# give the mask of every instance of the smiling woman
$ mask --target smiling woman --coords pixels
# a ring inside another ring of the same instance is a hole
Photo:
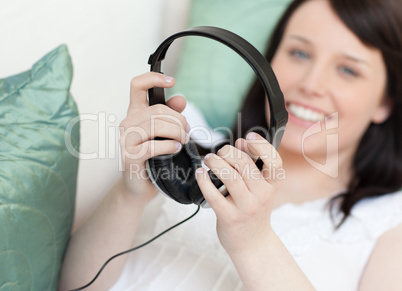
[[[347,182],[351,162],[359,142],[362,136],[371,122],[382,123],[389,115],[391,109],[389,98],[385,99],[386,73],[386,68],[380,51],[366,46],[355,35],[332,11],[327,1],[309,1],[297,10],[289,21],[280,44],[272,61],[272,65],[285,96],[290,113],[289,121],[280,153],[285,158],[290,155],[287,151],[298,152],[302,149],[309,157],[318,160],[331,160],[340,159],[340,163],[334,163],[332,167],[339,167],[340,178]],[[306,141],[303,137],[307,128],[319,119],[311,119],[314,115],[324,121],[324,117],[337,113],[337,118],[325,119],[325,127],[336,129],[331,134],[337,134],[339,143],[329,151],[326,145],[326,131],[310,136],[309,141],[302,145]],[[340,185],[339,192],[347,185]],[[308,15],[316,15],[310,19]]]
[[[376,1],[369,5],[358,1],[293,1],[277,26],[266,54],[267,58],[271,63],[284,93],[289,112],[289,121],[280,150],[283,159],[294,159],[293,153],[303,151],[314,159],[324,161],[328,166],[332,156],[326,145],[328,134],[336,134],[339,142],[333,148],[334,166],[339,174],[339,179],[344,185],[334,189],[332,193],[343,192],[337,198],[342,202],[340,207],[346,218],[355,204],[366,197],[377,196],[395,191],[401,188],[402,154],[402,137],[400,130],[402,119],[398,112],[402,111],[401,105],[402,87],[396,80],[402,79],[402,70],[397,64],[401,62],[402,37],[398,28],[399,16],[402,12],[395,0],[381,2]],[[261,117],[264,113],[260,110],[262,102],[258,97],[261,91],[259,83],[255,83],[243,107],[243,120],[250,119],[243,125],[242,132],[247,132],[251,124],[258,124],[263,127],[265,122]],[[305,139],[303,135],[308,127],[321,119],[325,124],[325,128],[335,129],[330,132],[325,131]]]
[[[402,280],[396,272],[402,259],[402,191],[402,147],[402,65],[402,10],[397,0],[295,0],[288,7],[273,33],[266,55],[273,68],[283,92],[290,118],[278,153],[266,138],[268,115],[264,90],[258,81],[254,84],[245,100],[237,128],[232,136],[239,137],[233,145],[225,145],[218,152],[205,155],[204,162],[224,184],[231,195],[224,197],[214,186],[203,167],[196,170],[197,182],[212,211],[204,210],[181,227],[141,252],[133,254],[125,263],[118,261],[92,286],[96,291],[115,283],[111,290],[390,290],[401,288]],[[131,177],[127,171],[92,216],[72,237],[62,273],[62,288],[76,287],[89,281],[102,263],[124,244],[136,243],[165,229],[192,213],[192,209],[159,196],[149,203],[158,191],[148,178]],[[171,154],[178,151],[174,144],[187,144],[188,122],[181,113],[186,103],[182,96],[174,96],[163,106],[147,106],[147,90],[154,87],[173,88],[175,79],[152,72],[135,77],[131,84],[131,104],[122,126],[127,130],[134,126],[150,132],[150,136],[129,138],[122,145],[122,150],[149,149],[148,156],[136,159],[122,158],[126,166],[145,169],[146,159],[157,154]],[[155,209],[151,227],[137,231],[141,215],[147,203]],[[165,115],[176,116],[183,124],[168,124]],[[160,127],[157,135],[148,122],[156,117]],[[271,174],[275,171],[285,173],[281,178]],[[262,169],[257,168],[256,159],[261,159]],[[157,136],[170,138],[152,142]],[[105,242],[105,236],[114,238]]]

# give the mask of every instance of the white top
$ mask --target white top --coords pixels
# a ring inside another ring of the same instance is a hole
[[[326,206],[327,199],[321,199],[297,205],[285,204],[273,211],[271,221],[273,228],[308,278],[317,290],[357,290],[361,275],[378,238],[387,231],[402,223],[402,191],[377,198],[366,199],[355,206],[351,215],[339,230],[335,231]],[[150,290],[154,291],[179,290],[205,291],[216,290],[223,291],[244,290],[232,263],[218,241],[216,233],[216,218],[212,209],[202,209],[195,217],[143,248],[136,251],[129,256],[120,278],[110,290],[114,291],[133,290]],[[134,245],[138,245],[148,239],[192,214],[197,208],[193,205],[182,205],[159,194],[150,204],[146,211],[146,218],[143,222]]]

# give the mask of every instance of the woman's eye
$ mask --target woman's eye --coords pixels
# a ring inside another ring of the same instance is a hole
[[[291,53],[291,56],[301,59],[309,59],[309,55],[305,52],[301,50],[293,49],[295,50],[291,50],[290,55]]]
[[[348,67],[344,66],[342,66],[341,68],[340,66],[340,71],[344,74],[350,76],[358,77],[356,76],[360,75],[354,70]]]

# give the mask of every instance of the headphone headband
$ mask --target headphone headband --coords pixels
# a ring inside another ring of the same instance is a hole
[[[153,54],[149,58],[148,62],[151,66],[151,71],[156,72],[161,72],[161,62],[164,58],[169,47],[175,39],[186,36],[198,36],[210,38],[219,42],[229,47],[239,55],[249,64],[256,74],[262,85],[265,93],[268,99],[270,110],[270,116],[269,133],[271,138],[271,142],[277,149],[281,141],[288,118],[288,114],[285,107],[284,99],[277,80],[270,65],[264,56],[253,46],[243,38],[227,30],[215,27],[207,26],[194,27],[172,35],[162,42]],[[149,104],[165,104],[164,88],[156,88],[149,89]]]

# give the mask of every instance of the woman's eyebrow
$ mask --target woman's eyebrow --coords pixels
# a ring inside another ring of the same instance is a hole
[[[369,66],[367,62],[366,61],[362,59],[346,53],[344,53],[343,56],[344,57],[347,59],[360,64],[364,65]]]
[[[292,39],[300,40],[301,41],[305,43],[309,43],[312,41],[310,41],[306,38],[302,36],[298,35],[289,35],[288,37]]]

